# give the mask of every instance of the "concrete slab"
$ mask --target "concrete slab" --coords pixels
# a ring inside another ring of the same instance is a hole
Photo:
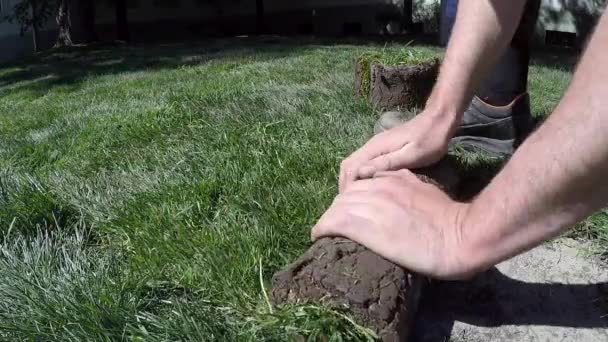
[[[413,341],[469,341],[473,342],[500,341],[608,341],[608,267],[598,259],[590,256],[588,245],[569,239],[563,239],[539,247],[503,263],[467,282],[436,282],[429,285],[423,294],[418,317],[414,331]]]

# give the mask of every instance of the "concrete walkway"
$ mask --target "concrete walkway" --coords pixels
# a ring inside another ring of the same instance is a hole
[[[489,271],[468,282],[453,282],[435,283],[428,286],[423,295],[413,341],[469,341],[473,342],[490,341],[573,341],[590,342],[608,341],[608,269],[596,258],[590,257],[585,244],[569,239],[562,239],[556,242],[544,245],[501,264]]]

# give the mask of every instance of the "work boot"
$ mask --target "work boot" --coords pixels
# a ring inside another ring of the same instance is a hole
[[[507,157],[513,154],[514,150],[526,137],[532,129],[533,123],[530,111],[528,94],[522,94],[516,98],[509,104],[505,106],[493,106],[486,103],[478,97],[474,97],[464,114],[462,122],[457,129],[449,144],[451,149],[460,148],[469,151],[478,151],[493,157]],[[388,112],[382,115],[375,125],[374,133],[376,134],[395,127],[411,118],[414,113]]]

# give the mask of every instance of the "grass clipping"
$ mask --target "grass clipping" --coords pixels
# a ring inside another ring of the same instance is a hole
[[[362,95],[366,97],[370,95],[371,87],[371,66],[375,64],[381,64],[387,66],[412,65],[420,65],[433,62],[438,56],[434,53],[425,49],[418,49],[409,47],[405,47],[399,50],[393,50],[383,49],[379,51],[371,51],[365,52],[357,57],[356,62],[362,73],[361,82]]]

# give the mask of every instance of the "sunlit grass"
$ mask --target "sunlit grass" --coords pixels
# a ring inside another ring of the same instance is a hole
[[[339,340],[366,340],[374,336],[340,312],[310,306],[286,307],[270,312],[264,297],[271,275],[296,258],[309,244],[309,230],[335,194],[338,163],[370,136],[379,110],[352,96],[353,60],[364,52],[381,50],[400,54],[406,44],[371,47],[288,43],[280,44],[251,41],[225,40],[189,46],[99,48],[58,55],[50,54],[0,67],[0,236],[2,240],[0,264],[0,336],[9,340],[221,340],[289,340],[301,335],[317,341],[322,335]],[[551,109],[568,82],[569,72],[532,67],[531,93],[537,113]],[[592,239],[606,239],[605,221],[592,218],[589,224]]]

